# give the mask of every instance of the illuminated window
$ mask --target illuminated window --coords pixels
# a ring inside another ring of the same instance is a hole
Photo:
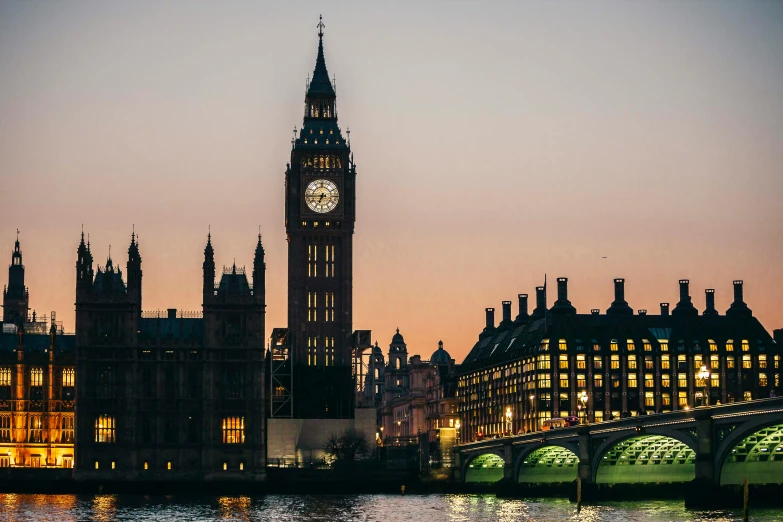
[[[619,369],[619,356],[617,355],[612,355],[611,357],[610,364],[610,368],[613,369]]]
[[[74,419],[73,415],[63,415],[62,419],[61,436],[61,443],[74,443]]]
[[[308,337],[308,365],[313,366],[317,365],[317,337]]]
[[[224,417],[222,421],[222,440],[224,444],[239,444],[244,443],[245,439],[244,430],[244,417]]]
[[[710,368],[714,370],[719,369],[720,367],[720,363],[719,356],[715,355],[711,355],[713,356],[710,356]]]
[[[43,372],[42,368],[31,368],[30,373],[30,386],[43,386]]]
[[[35,443],[39,443],[43,442],[42,437],[42,419],[40,414],[35,414],[30,416],[29,423],[29,431],[28,442]]]
[[[662,393],[661,398],[662,406],[671,406],[671,395],[668,393]]]
[[[223,470],[227,470],[227,462],[224,462],[223,465]]]
[[[594,343],[593,346],[593,350],[596,351],[600,351],[601,349],[601,348],[600,344],[596,343]]]
[[[144,470],[148,470],[149,469],[149,465],[148,461],[144,461],[143,464],[143,468]]]
[[[749,344],[748,340],[742,340],[741,344],[741,348],[743,352],[745,352],[749,351]]]
[[[636,388],[637,386],[637,378],[636,374],[630,373],[627,377],[628,383],[628,387],[631,388]]]
[[[650,370],[654,369],[654,362],[652,356],[646,356],[645,359],[645,368],[646,370]]]
[[[635,351],[635,345],[633,340],[631,339],[627,339],[626,346],[627,344],[627,350],[630,351]]]
[[[765,373],[760,372],[758,375],[758,385],[761,387],[766,387],[768,384],[767,378],[767,374]]]
[[[774,355],[774,368],[777,369],[779,368],[780,359],[780,355]]]
[[[726,342],[726,351],[729,352],[733,352],[734,350],[734,344],[732,339],[728,339]]]
[[[116,464],[115,461],[112,461],[111,464],[111,469],[115,469],[116,468]]]
[[[602,357],[600,356],[594,356],[593,359],[593,365],[594,369],[602,369]]]
[[[559,381],[559,385],[561,389],[568,389],[569,387],[569,379],[567,375],[561,374],[560,377]]]
[[[661,369],[670,369],[670,360],[669,355],[662,355],[661,358]]]
[[[758,355],[758,368],[761,369],[766,369],[767,367],[767,356],[764,354],[760,354],[762,355]]]
[[[752,400],[752,393],[749,391],[744,391],[743,394],[743,400],[746,401]]]
[[[577,355],[576,358],[576,365],[577,369],[586,369],[586,364],[585,355]]]
[[[645,374],[644,377],[644,385],[646,388],[650,388],[654,387],[653,374]]]
[[[603,385],[603,378],[601,374],[595,374],[594,377],[594,387],[597,388],[601,388]]]
[[[325,321],[329,322],[333,322],[335,319],[334,313],[335,315],[335,301],[334,292],[325,292]]]
[[[712,388],[720,388],[720,374],[716,372],[715,373],[711,373],[710,380],[710,384]]]
[[[618,343],[616,339],[612,339],[610,343],[610,351],[614,352],[618,351]]]
[[[326,263],[325,274],[326,277],[334,277],[335,265],[335,249],[334,245],[325,245],[325,259]],[[329,224],[327,221],[327,227]]]
[[[244,464],[245,463],[241,462],[239,464],[239,469],[240,471],[244,470]]]
[[[94,463],[94,466],[96,470],[99,469],[99,461],[96,460]]]
[[[670,375],[668,374],[662,374],[661,377],[661,386],[664,388],[669,388],[671,385]]]
[[[171,470],[172,468],[172,463],[173,462],[169,461],[167,463],[167,470]]]
[[[549,349],[549,339],[543,339],[540,346],[541,351],[548,351]]]
[[[710,339],[708,340],[709,348],[710,352],[717,352],[718,350],[717,344],[716,344],[714,340]]]
[[[678,407],[683,408],[687,406],[687,392],[685,391],[679,391],[678,394]]]
[[[665,340],[659,339],[660,351],[663,352],[668,352],[669,350],[668,344],[668,340]]]
[[[569,366],[568,357],[567,355],[560,355],[559,358],[559,368],[562,369],[568,369]]]
[[[107,415],[99,415],[95,421],[95,442],[100,443],[114,443],[116,440],[116,433],[115,418]]]
[[[643,350],[646,352],[650,352],[652,351],[652,347],[650,341],[646,339],[644,339],[642,340],[643,344]]]
[[[732,356],[728,356],[726,359],[726,363],[727,369],[734,369],[735,367],[735,358]]]
[[[678,375],[677,373],[677,381],[678,388],[686,388],[688,387],[687,378],[687,374],[683,373],[679,373]]]
[[[549,370],[550,368],[550,359],[548,355],[539,355],[537,359],[538,359],[538,370]]]
[[[678,355],[677,360],[677,370],[681,371],[685,371],[688,367],[687,362],[687,356],[683,355]]]
[[[308,321],[317,321],[317,292],[308,292]]]
[[[698,369],[701,368],[702,364],[703,364],[703,360],[701,355],[698,354],[694,356],[693,362],[694,368]]]
[[[628,368],[629,370],[633,370],[637,369],[637,360],[635,355],[629,355],[627,358]]]
[[[645,407],[653,407],[655,406],[654,397],[654,392],[653,392],[647,391],[649,392],[645,392]]]
[[[11,442],[11,414],[0,414],[0,442]]]
[[[538,388],[547,388],[547,389],[551,387],[551,374],[547,373],[541,373],[537,375],[538,383]]]
[[[335,361],[334,362],[335,356],[334,337],[325,337],[325,364],[328,366],[333,366]]]
[[[73,368],[64,368],[62,372],[62,381],[63,381],[62,385],[65,387],[73,387],[75,378],[75,372]]]
[[[11,368],[6,367],[2,367],[0,370],[0,386],[11,386]]]
[[[750,369],[752,368],[752,364],[751,357],[750,355],[743,355],[742,358],[742,368],[745,369]]]
[[[586,383],[585,374],[577,374],[577,387],[580,388],[586,388]]]
[[[308,245],[308,277],[317,277],[317,255],[318,245]]]
[[[565,339],[559,339],[559,347],[560,351],[567,351],[567,344]]]

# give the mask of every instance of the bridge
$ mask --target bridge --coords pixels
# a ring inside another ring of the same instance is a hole
[[[585,496],[605,485],[684,483],[687,503],[689,497],[711,498],[724,486],[742,485],[746,477],[751,485],[783,484],[783,398],[770,398],[659,414],[655,414],[463,444],[456,447],[455,478],[464,483],[503,483],[507,486],[573,483],[579,476]]]

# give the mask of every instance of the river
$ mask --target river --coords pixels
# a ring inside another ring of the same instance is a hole
[[[388,522],[469,522],[489,521],[506,522],[530,520],[541,521],[569,520],[590,522],[605,521],[705,521],[716,522],[742,520],[739,511],[720,511],[710,512],[686,510],[682,501],[651,501],[611,502],[584,506],[578,514],[575,505],[563,499],[534,499],[524,500],[500,499],[492,495],[271,495],[255,497],[236,496],[204,497],[169,496],[97,495],[46,495],[0,494],[0,521],[129,521],[220,521]],[[751,521],[783,521],[783,509],[760,509],[751,511]]]

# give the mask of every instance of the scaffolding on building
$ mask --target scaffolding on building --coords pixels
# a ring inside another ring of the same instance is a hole
[[[355,387],[355,404],[359,407],[365,407],[372,406],[372,403],[367,404],[365,389],[366,381],[369,369],[369,364],[372,353],[371,334],[371,330],[357,330],[353,332],[352,341],[352,371]]]
[[[291,353],[292,348],[289,344],[289,330],[285,328],[274,328],[271,337],[269,350],[270,378],[270,418],[293,418],[293,367]]]

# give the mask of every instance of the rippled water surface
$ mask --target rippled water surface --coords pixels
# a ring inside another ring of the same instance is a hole
[[[106,521],[203,521],[213,520],[234,521],[329,521],[391,522],[400,521],[489,521],[508,522],[525,520],[626,521],[732,521],[741,519],[739,511],[702,512],[686,510],[681,501],[620,502],[586,506],[578,514],[574,504],[558,499],[539,499],[519,500],[499,499],[492,495],[307,495],[297,496],[273,495],[258,497],[196,497],[176,496],[154,497],[115,495],[37,495],[1,494],[0,499],[0,521],[55,521],[60,522],[89,520]],[[751,521],[783,521],[783,510],[753,510]]]

